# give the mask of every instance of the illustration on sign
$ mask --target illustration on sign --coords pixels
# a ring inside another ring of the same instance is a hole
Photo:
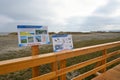
[[[18,32],[19,45],[20,47],[25,46],[31,46],[36,45],[49,44],[50,42],[48,33],[47,28],[48,27],[42,26],[38,26],[24,25],[19,25],[17,26]]]
[[[53,46],[53,48],[55,52],[65,50],[73,49],[73,45],[72,36],[67,34],[56,34],[52,36]]]

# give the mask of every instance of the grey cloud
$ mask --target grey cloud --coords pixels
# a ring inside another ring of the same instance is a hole
[[[110,15],[116,10],[120,8],[120,2],[117,0],[109,0],[107,4],[96,9],[93,13],[93,15],[87,17],[84,17],[84,22],[78,26],[82,26],[82,30],[88,31],[91,30],[104,30],[102,29],[106,26],[107,27],[106,25],[114,25],[115,27],[119,27],[120,25],[120,16],[116,17],[108,17],[108,15]],[[102,14],[102,16],[99,16],[99,14]],[[95,13],[96,15],[95,17],[94,15]],[[80,27],[79,29],[81,29]]]
[[[120,9],[120,1],[116,0],[109,0],[107,4],[103,6],[101,6],[101,7],[96,9],[93,13],[99,14],[108,15],[112,13],[117,9]]]
[[[120,16],[118,17],[112,17],[114,18],[106,17],[106,16],[110,14],[116,10],[120,8],[118,0],[109,0],[109,2],[107,4],[96,9],[91,16],[85,17],[81,17],[77,16],[71,17],[67,19],[66,20],[65,24],[63,24],[55,23],[56,18],[56,14],[53,9],[56,5],[55,6],[47,0],[0,0],[0,15],[3,15],[13,20],[15,20],[14,21],[10,23],[6,23],[5,25],[0,26],[0,31],[5,31],[3,32],[12,31],[16,31],[16,27],[18,24],[41,25],[39,24],[49,26],[49,31],[87,31],[98,30],[102,30],[104,25],[111,25],[109,24],[116,25],[120,25]],[[102,14],[103,15],[102,17],[98,16],[98,14]],[[97,14],[95,17],[94,14]],[[7,27],[7,31],[6,29]]]
[[[83,17],[76,16],[69,18],[66,20],[66,24],[65,26],[73,31],[75,30],[76,31],[89,31],[100,30],[104,30],[104,27],[107,27],[107,25],[114,25],[115,27],[119,27],[120,25],[120,16],[118,17],[108,17],[108,15],[113,14],[111,13],[120,8],[120,2],[117,0],[109,0],[107,4],[103,6],[99,7],[93,12],[91,16]],[[99,16],[99,14],[101,14],[104,16]],[[94,15],[95,14],[97,15]]]
[[[85,17],[81,17],[77,16],[79,17],[74,17],[67,19],[66,23],[67,23],[65,26],[73,31],[91,31],[100,30],[104,30],[105,25],[107,28],[107,25],[114,25],[115,27],[119,27],[120,25],[120,17],[113,17],[115,18],[105,17],[93,16]]]
[[[0,24],[0,31],[6,32],[9,31],[16,31],[16,26],[22,24],[41,25],[39,24],[48,26],[54,26],[54,23],[52,19],[54,19],[54,15],[55,16],[53,9],[52,11],[53,7],[53,5],[47,0],[0,0],[0,15],[4,15],[6,18],[7,20],[7,17],[13,20],[14,20],[14,22],[3,24],[5,25]],[[7,30],[5,29],[7,26]]]
[[[99,25],[112,24],[120,24],[120,17],[112,17],[114,18],[110,17],[105,17],[93,16],[89,16],[91,17],[87,17],[84,23],[84,24],[89,25]]]
[[[31,19],[35,19],[33,20],[45,17],[47,17],[47,18],[54,15],[53,11],[52,10],[52,5],[48,3],[50,2],[47,0],[34,0],[36,1],[32,0],[1,0],[0,3],[0,7],[1,5],[0,10],[0,14],[3,14],[11,17],[15,19],[20,19],[18,20],[23,19],[29,19],[27,20]]]

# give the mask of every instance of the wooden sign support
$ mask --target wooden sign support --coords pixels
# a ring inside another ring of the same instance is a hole
[[[38,45],[34,45],[33,47],[32,45],[32,56],[38,55],[39,53],[39,46]],[[32,77],[36,77],[39,76],[40,72],[39,74],[39,67],[37,66],[38,67],[33,67],[32,70]],[[31,62],[31,64],[32,64],[32,63]]]

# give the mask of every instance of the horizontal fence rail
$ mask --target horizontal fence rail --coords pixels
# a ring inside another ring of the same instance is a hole
[[[79,56],[88,54],[92,54],[93,52],[102,51],[103,51],[103,55],[86,61],[76,64],[56,70],[53,70],[52,72],[32,78],[31,80],[46,80],[53,79],[59,76],[65,75],[67,73],[84,67],[95,63],[99,62],[103,63],[101,65],[97,66],[93,69],[76,77],[75,77],[71,80],[81,80],[93,74],[94,74],[99,71],[102,70],[103,72],[106,71],[106,67],[107,67],[115,63],[116,63],[120,62],[120,58],[119,57],[116,59],[109,62],[105,61],[108,59],[106,58],[109,58],[115,55],[120,54],[120,50],[115,51],[108,54],[107,50],[111,48],[118,47],[120,46],[120,41],[115,42],[109,43],[108,43],[97,45],[87,47],[79,48],[73,50],[69,50],[55,53],[51,53],[39,55],[27,57],[19,58],[10,60],[0,61],[0,74],[6,74],[12,72],[19,71],[25,69],[31,68],[37,66],[44,65],[42,64],[54,63],[58,61],[65,60],[70,58]],[[58,66],[57,64],[56,66]]]

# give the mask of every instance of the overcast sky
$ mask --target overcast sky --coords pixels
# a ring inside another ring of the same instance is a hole
[[[104,30],[108,31],[109,30],[120,30],[120,0],[0,0],[0,32],[6,32],[17,31],[16,27],[18,26],[16,25],[43,25],[48,26],[50,32],[53,31],[57,32],[60,31],[93,31],[98,30],[96,31]]]

